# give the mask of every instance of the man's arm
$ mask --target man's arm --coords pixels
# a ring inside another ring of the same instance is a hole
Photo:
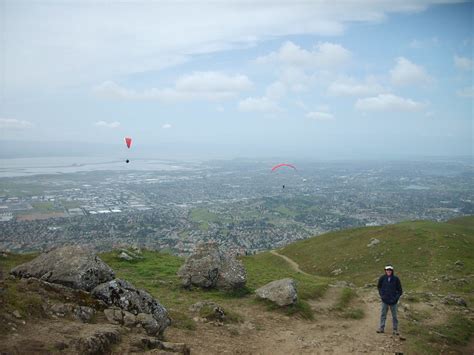
[[[398,282],[397,283],[397,290],[399,297],[403,294],[403,291],[400,279],[398,278],[397,277]]]
[[[379,278],[377,286],[379,294],[379,296],[381,291],[382,285],[383,276]]]

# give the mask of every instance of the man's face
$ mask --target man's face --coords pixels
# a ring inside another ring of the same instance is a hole
[[[385,272],[387,276],[391,276],[393,272],[394,271],[390,269],[386,269]]]

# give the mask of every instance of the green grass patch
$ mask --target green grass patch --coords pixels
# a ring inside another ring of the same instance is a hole
[[[425,354],[443,353],[450,354],[462,353],[459,348],[467,345],[474,334],[474,322],[470,319],[460,314],[451,314],[447,321],[443,324],[432,326],[428,326],[420,322],[414,322],[410,321],[403,325],[404,332],[409,335],[406,349],[408,353]]]
[[[210,321],[222,321],[225,323],[239,323],[243,322],[243,317],[239,314],[233,311],[227,310],[223,310],[224,315],[222,315],[215,311],[215,307],[208,305],[204,305],[199,311],[199,315],[201,318],[205,318]]]
[[[304,319],[310,320],[314,320],[314,314],[312,310],[310,304],[303,300],[298,299],[296,303],[291,305],[285,306],[280,306],[270,300],[260,299],[256,298],[255,301],[259,304],[264,305],[268,311],[275,311],[280,312],[288,316],[295,317],[300,317]]]
[[[9,273],[11,269],[19,265],[27,262],[33,260],[37,255],[38,257],[38,253],[17,254],[7,253],[6,253],[5,252],[6,256],[1,256],[0,254],[0,274],[1,272],[5,278]]]
[[[331,277],[334,270],[341,269],[342,273],[334,278],[353,282],[358,286],[375,282],[383,272],[383,266],[389,263],[393,264],[405,290],[421,292],[426,291],[443,293],[454,292],[466,294],[474,288],[474,280],[468,276],[474,268],[474,254],[470,251],[474,250],[474,217],[470,216],[444,223],[429,221],[412,221],[391,225],[350,229],[325,234],[293,243],[282,249],[280,253],[286,255],[299,264],[300,268],[308,273],[320,276]],[[373,237],[381,242],[374,247],[367,247]],[[463,263],[462,267],[455,265],[457,259]],[[451,281],[444,282],[445,275]],[[433,282],[436,277],[439,282]]]
[[[350,308],[345,311],[344,311],[342,315],[344,318],[355,319],[360,319],[364,318],[365,314],[363,310],[359,308]]]
[[[292,278],[296,281],[298,297],[303,300],[310,299],[315,299],[321,297],[326,290],[329,282],[328,278],[313,276],[309,276],[292,270],[289,266],[287,262],[280,257],[267,252],[251,256],[241,257],[247,271],[247,287],[253,291],[269,282],[284,278]]]
[[[17,309],[22,316],[26,316],[37,317],[45,315],[42,306],[42,300],[40,295],[27,291],[27,288],[21,284],[19,280],[7,280],[3,282],[3,291],[0,295],[0,302],[5,310],[8,312],[12,312]]]
[[[474,333],[474,321],[471,320],[459,314],[453,314],[448,319],[447,323],[433,327],[431,330],[430,339],[428,340],[435,342],[440,342],[445,343],[449,345],[467,345],[470,339]]]
[[[172,320],[172,326],[181,329],[189,330],[193,331],[196,330],[196,322],[186,314],[182,312],[174,310],[167,310],[169,311],[169,315]]]
[[[343,288],[340,296],[337,302],[334,307],[334,309],[339,311],[343,311],[348,307],[352,300],[353,300],[357,297],[356,291],[350,288]]]
[[[33,207],[35,211],[40,212],[52,212],[60,210],[63,210],[60,208],[58,209],[53,202],[43,201],[45,202],[38,202],[32,203],[32,207]]]

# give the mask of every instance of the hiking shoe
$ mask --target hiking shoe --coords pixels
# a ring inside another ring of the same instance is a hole
[[[392,334],[395,336],[399,336],[401,334],[396,330],[394,330]]]
[[[380,333],[384,333],[384,329],[377,329],[377,331],[375,332]]]

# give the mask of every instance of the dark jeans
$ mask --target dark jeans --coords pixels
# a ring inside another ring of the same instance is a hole
[[[388,310],[389,307],[392,315],[393,326],[393,330],[396,331],[398,330],[397,306],[397,304],[391,305],[386,304],[382,301],[381,314],[380,321],[380,325],[379,329],[383,330],[385,328],[385,324]]]

